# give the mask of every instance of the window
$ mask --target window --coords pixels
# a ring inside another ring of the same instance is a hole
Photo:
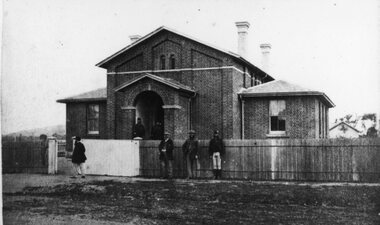
[[[87,114],[87,126],[88,134],[99,134],[99,105],[97,104],[90,104],[88,105]]]
[[[165,67],[166,61],[165,63],[166,59],[165,61],[165,55],[161,55],[160,58],[160,69],[163,70],[165,69]]]
[[[270,119],[270,133],[273,134],[285,134],[286,128],[286,120],[284,114],[285,108],[286,108],[285,104],[285,100],[271,100],[270,103],[269,111]]]
[[[170,69],[175,69],[175,55],[173,54],[171,54],[169,59],[170,65]]]

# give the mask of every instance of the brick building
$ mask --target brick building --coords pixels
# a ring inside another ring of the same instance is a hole
[[[187,137],[188,130],[195,129],[199,139],[209,139],[214,129],[220,130],[221,136],[226,139],[265,138],[276,135],[291,137],[311,138],[326,137],[328,110],[333,104],[324,93],[317,92],[309,93],[303,92],[261,96],[255,94],[255,88],[265,84],[278,84],[271,76],[245,59],[245,42],[248,33],[249,23],[245,22],[237,22],[239,54],[224,50],[205,43],[166,27],[161,27],[143,37],[131,37],[132,43],[96,65],[107,70],[107,88],[59,100],[60,103],[66,103],[67,111],[67,135],[69,144],[71,136],[79,135],[86,138],[119,139],[131,139],[133,126],[137,118],[141,118],[146,131],[145,139],[149,139],[151,128],[157,121],[163,123],[164,130],[170,132],[175,139],[183,139]],[[286,101],[286,121],[278,117],[276,121],[269,115],[271,100],[279,99],[279,105],[283,104],[282,100]],[[278,123],[277,128],[284,132],[269,132],[273,122]],[[321,107],[323,111],[323,116],[319,116]],[[294,115],[299,121],[291,120]],[[323,123],[323,128],[319,128],[319,123]],[[323,135],[318,134],[323,129]],[[269,89],[276,87],[269,85]],[[292,130],[302,128],[296,132]]]

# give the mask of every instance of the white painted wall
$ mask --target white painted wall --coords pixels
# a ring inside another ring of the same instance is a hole
[[[86,139],[82,139],[82,143],[85,145],[86,151],[85,153],[87,158],[86,162],[85,162],[86,174],[99,175],[128,176],[135,176],[139,175],[140,164],[139,153],[139,142],[131,140],[114,140]]]

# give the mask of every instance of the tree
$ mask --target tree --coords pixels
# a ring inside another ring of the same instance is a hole
[[[373,138],[371,137],[376,137],[378,136],[377,132],[378,132],[376,128],[373,126],[369,128],[368,128],[367,132],[365,136],[365,137],[369,137]]]
[[[358,119],[356,115],[354,119],[352,114],[348,114],[340,118],[335,120],[335,123],[338,123],[338,121],[344,122],[354,127],[355,127],[358,121]]]
[[[370,120],[374,122],[376,122],[376,114],[374,113],[366,113],[368,114],[363,114],[362,119],[363,120]]]

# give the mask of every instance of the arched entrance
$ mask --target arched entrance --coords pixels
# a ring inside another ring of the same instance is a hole
[[[137,118],[141,118],[143,124],[145,128],[145,139],[150,139],[151,135],[151,129],[156,122],[160,122],[162,127],[164,127],[164,111],[162,107],[163,105],[163,101],[161,97],[155,92],[151,91],[144,91],[137,95],[134,101],[134,105],[136,108],[136,122]]]

